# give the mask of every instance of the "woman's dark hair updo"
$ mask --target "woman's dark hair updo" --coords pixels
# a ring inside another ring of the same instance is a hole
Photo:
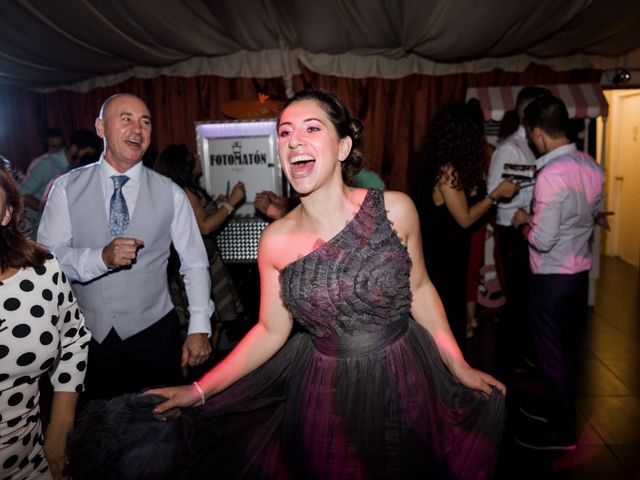
[[[282,104],[278,118],[278,126],[280,123],[282,112],[288,107],[294,103],[306,100],[313,100],[324,110],[332,123],[336,131],[339,138],[351,137],[352,145],[350,153],[341,165],[343,181],[348,185],[353,185],[353,177],[365,166],[366,160],[363,149],[362,133],[364,129],[363,123],[358,118],[352,118],[347,109],[338,97],[332,93],[323,90],[315,89],[306,89],[298,92]]]

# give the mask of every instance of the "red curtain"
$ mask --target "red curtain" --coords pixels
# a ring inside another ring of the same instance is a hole
[[[115,86],[80,93],[62,90],[47,94],[7,89],[0,91],[0,153],[24,170],[32,158],[42,153],[40,135],[48,126],[61,128],[66,137],[76,128],[92,128],[101,103],[112,94],[126,92],[138,95],[147,102],[153,119],[152,143],[158,153],[171,143],[186,143],[192,150],[196,147],[195,122],[207,120],[225,120],[220,108],[224,102],[237,99],[248,100],[256,99],[258,90],[277,99],[285,99],[283,79],[261,79],[206,77],[162,77],[150,79],[130,79]],[[406,191],[411,159],[417,150],[432,118],[438,110],[448,103],[463,100],[467,86],[487,86],[566,83],[599,82],[600,72],[595,70],[580,70],[556,72],[546,67],[532,65],[522,73],[495,71],[486,73],[439,76],[412,75],[401,79],[351,79],[321,75],[307,70],[293,78],[294,88],[313,87],[334,91],[346,104],[353,115],[359,117],[365,124],[364,139],[371,169],[381,174],[390,189]]]

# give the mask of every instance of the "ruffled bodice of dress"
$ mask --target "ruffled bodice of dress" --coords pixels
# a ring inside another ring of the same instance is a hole
[[[291,312],[295,320],[301,324],[314,336],[321,337],[350,335],[355,332],[382,332],[387,326],[408,317],[411,304],[409,277],[411,262],[407,251],[388,221],[384,207],[383,190],[368,190],[361,207],[352,220],[338,234],[314,251],[290,264],[281,271],[281,293],[284,303]]]

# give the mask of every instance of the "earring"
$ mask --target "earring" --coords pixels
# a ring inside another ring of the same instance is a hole
[[[12,213],[11,209],[9,208],[8,207],[5,211],[1,224],[2,226],[6,226],[11,221]]]

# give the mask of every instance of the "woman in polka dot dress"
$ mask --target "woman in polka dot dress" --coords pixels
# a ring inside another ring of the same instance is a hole
[[[7,168],[0,163],[0,478],[4,480],[29,479],[62,479],[66,438],[73,425],[78,394],[82,391],[90,333],[84,328],[84,318],[78,308],[69,284],[56,259],[25,236],[19,227],[23,212],[20,194]],[[54,391],[50,422],[43,438],[40,419],[38,379],[45,373],[49,374]]]

